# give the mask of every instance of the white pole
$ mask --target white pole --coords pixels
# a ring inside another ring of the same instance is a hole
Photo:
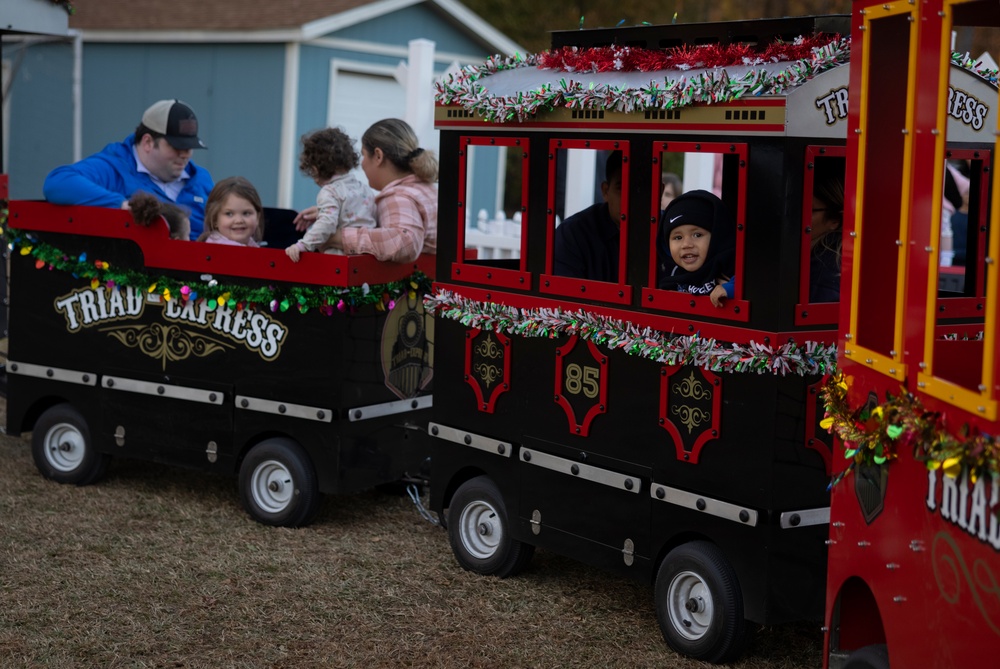
[[[433,80],[434,74],[433,67],[434,63],[435,43],[430,40],[421,38],[409,41],[408,66],[405,70],[406,105],[404,118],[414,130],[422,147],[438,150],[438,139],[433,127],[434,97]]]

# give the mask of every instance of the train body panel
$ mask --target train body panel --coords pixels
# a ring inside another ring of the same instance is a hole
[[[247,250],[167,240],[166,230],[135,227],[127,213],[87,208],[64,208],[29,202],[12,204],[11,220],[18,252],[12,253],[8,431],[31,431],[45,410],[61,402],[77,408],[84,419],[98,453],[237,474],[248,452],[263,441],[287,437],[305,450],[320,493],[353,492],[421,473],[428,455],[413,431],[426,423],[431,397],[433,328],[410,281],[417,264],[385,269],[372,261],[372,285],[365,283],[363,269],[345,257],[315,257],[294,268],[280,250]],[[396,292],[368,300],[368,290],[387,290],[391,284]],[[263,266],[271,278],[259,278]]]

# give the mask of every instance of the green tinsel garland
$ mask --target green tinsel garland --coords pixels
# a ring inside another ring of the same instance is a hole
[[[955,435],[947,429],[943,413],[926,410],[918,398],[901,388],[898,396],[887,394],[885,402],[873,408],[862,406],[852,411],[848,402],[848,383],[841,373],[829,378],[822,391],[825,403],[825,416],[819,425],[839,438],[843,445],[845,459],[851,460],[849,466],[837,475],[830,484],[831,488],[861,465],[881,465],[896,459],[900,448],[912,449],[915,459],[924,462],[929,470],[940,469],[948,476],[954,478],[967,469],[973,484],[983,474],[995,479],[1000,473],[1000,441],[995,437],[974,432],[965,424]]]
[[[430,313],[459,322],[468,327],[530,337],[555,338],[564,335],[575,335],[598,344],[670,365],[693,365],[715,372],[773,374],[795,373],[801,376],[834,373],[837,368],[837,345],[806,341],[804,345],[788,342],[776,348],[751,341],[748,345],[719,343],[699,336],[672,336],[652,329],[582,311],[566,312],[559,309],[519,309],[465,298],[450,291],[441,290],[436,294],[427,294],[424,298],[425,309]]]
[[[163,275],[154,276],[145,272],[115,268],[103,260],[88,258],[86,252],[72,257],[61,250],[22,231],[11,229],[7,231],[8,247],[12,253],[35,257],[37,269],[47,268],[71,273],[75,277],[90,280],[93,287],[104,285],[133,288],[141,291],[160,295],[165,299],[193,300],[205,299],[227,305],[231,308],[250,308],[261,305],[273,311],[285,311],[292,307],[303,313],[314,308],[329,316],[336,311],[351,311],[364,305],[375,305],[377,309],[391,308],[395,299],[404,294],[421,294],[430,291],[431,280],[424,274],[417,271],[407,279],[383,284],[348,287],[277,285],[254,287],[237,284],[223,284],[214,280],[185,282]]]

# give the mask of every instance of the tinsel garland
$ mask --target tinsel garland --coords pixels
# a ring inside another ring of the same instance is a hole
[[[943,413],[926,410],[918,398],[903,389],[897,397],[887,393],[885,402],[871,409],[864,406],[851,410],[848,400],[848,380],[840,373],[829,379],[822,389],[825,405],[825,416],[819,425],[839,438],[843,445],[845,458],[851,460],[850,464],[834,478],[829,487],[833,487],[860,465],[881,465],[897,458],[900,449],[912,449],[915,458],[925,463],[929,470],[940,469],[948,476],[954,478],[967,469],[972,483],[981,476],[1000,477],[1000,439],[971,430],[966,424],[955,434],[948,430]]]
[[[986,67],[981,61],[971,59],[968,53],[953,52],[951,55],[951,62],[964,68],[985,79],[991,84],[995,86],[998,84],[998,69]]]
[[[406,293],[411,299],[430,290],[431,280],[420,271],[403,280],[371,286],[365,284],[355,287],[272,285],[253,287],[237,284],[223,284],[203,274],[203,280],[183,282],[164,275],[153,276],[145,272],[113,267],[109,263],[98,258],[89,258],[87,253],[71,255],[22,231],[8,229],[8,249],[14,253],[35,258],[35,267],[40,270],[56,270],[70,273],[75,277],[90,280],[91,287],[95,289],[102,285],[112,288],[129,287],[151,294],[158,294],[166,300],[193,301],[201,299],[238,310],[261,307],[277,313],[293,308],[302,313],[315,309],[329,316],[337,312],[351,312],[364,305],[375,305],[377,310],[393,309],[395,299]]]
[[[641,328],[626,321],[608,318],[581,310],[569,312],[558,309],[519,309],[491,302],[487,303],[463,297],[451,291],[440,290],[435,294],[428,293],[424,298],[425,309],[430,313],[459,322],[468,327],[527,337],[553,338],[574,335],[601,345],[669,365],[692,365],[715,372],[773,374],[822,375],[836,371],[837,346],[815,342],[805,342],[803,346],[789,342],[777,347],[751,342],[747,345],[722,343],[698,336],[670,335],[648,328]]]
[[[715,68],[739,65],[756,65],[810,59],[815,49],[822,48],[839,40],[839,36],[820,35],[809,37],[800,37],[792,42],[777,41],[763,46],[740,43],[720,45],[686,45],[660,50],[656,50],[624,46],[613,46],[581,49],[577,47],[565,47],[540,54],[537,58],[538,67],[569,72],[639,71],[644,72],[675,69],[686,70],[697,68]]]
[[[816,40],[821,46],[800,39],[786,48],[800,50],[808,43],[808,56],[789,62],[787,67],[777,72],[753,68],[739,76],[731,75],[724,69],[715,69],[676,78],[665,76],[641,87],[586,84],[564,77],[556,84],[545,84],[532,91],[519,93],[515,96],[490,96],[478,81],[485,76],[506,70],[567,61],[567,52],[508,57],[494,56],[481,66],[468,66],[436,84],[436,100],[442,104],[457,104],[491,122],[521,121],[540,111],[550,111],[557,108],[598,109],[632,113],[652,109],[671,109],[702,103],[728,102],[748,96],[779,94],[825,71],[848,61],[850,53],[850,39]],[[591,71],[624,70],[654,65],[653,52],[625,47],[569,51],[573,56],[570,66],[577,72],[581,66]],[[730,54],[716,44],[698,47],[684,46],[666,50],[660,58],[692,67],[707,61],[757,64],[756,59],[746,63],[741,59],[750,58],[744,50],[734,47]],[[779,52],[765,49],[760,55],[776,56]]]

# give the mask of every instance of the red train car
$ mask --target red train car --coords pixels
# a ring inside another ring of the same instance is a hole
[[[996,72],[951,52],[953,30],[964,28],[996,31],[1000,24],[1000,8],[994,1],[924,0],[917,2],[855,2],[851,18],[852,54],[847,142],[847,211],[839,342],[840,375],[826,385],[826,424],[838,437],[835,484],[832,489],[826,610],[824,667],[988,667],[1000,654],[1000,416],[1000,359],[997,348],[1000,241],[998,234],[998,180],[988,164],[998,148],[992,143],[961,158],[972,158],[967,261],[961,272],[966,296],[958,301],[944,288],[956,274],[941,269],[941,256],[947,252],[943,209],[949,160],[956,158],[953,120],[980,127],[997,107]],[[995,87],[991,97],[948,86],[948,71],[962,63]]]

